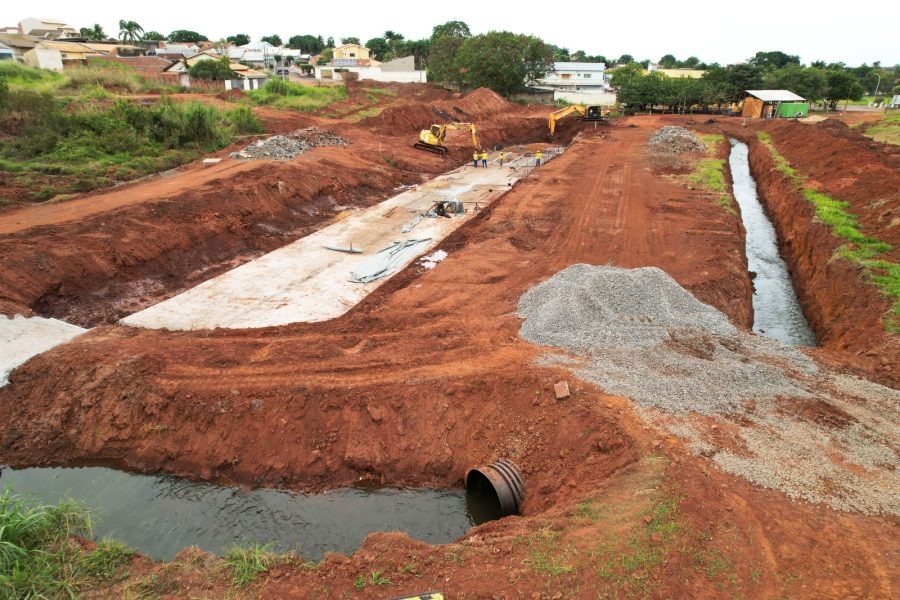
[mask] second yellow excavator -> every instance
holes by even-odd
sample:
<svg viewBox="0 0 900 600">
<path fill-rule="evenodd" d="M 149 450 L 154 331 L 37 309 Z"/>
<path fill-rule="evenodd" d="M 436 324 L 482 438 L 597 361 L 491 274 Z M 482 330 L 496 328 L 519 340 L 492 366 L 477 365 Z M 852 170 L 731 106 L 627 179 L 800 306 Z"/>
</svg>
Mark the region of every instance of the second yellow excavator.
<svg viewBox="0 0 900 600">
<path fill-rule="evenodd" d="M 414 147 L 420 149 L 440 154 L 446 154 L 449 150 L 444 144 L 448 130 L 470 130 L 471 132 L 473 147 L 478 151 L 480 147 L 477 137 L 475 124 L 469 123 L 463 123 L 455 122 L 446 124 L 436 124 L 427 129 L 420 132 L 419 140 L 414 145 Z"/>
<path fill-rule="evenodd" d="M 570 105 L 550 114 L 548 120 L 548 124 L 550 136 L 554 136 L 557 121 L 571 114 L 577 114 L 581 116 L 583 121 L 594 121 L 598 122 L 602 121 L 604 116 L 609 114 L 609 111 L 604 111 L 601 106 L 593 105 L 586 107 L 582 105 Z"/>
</svg>

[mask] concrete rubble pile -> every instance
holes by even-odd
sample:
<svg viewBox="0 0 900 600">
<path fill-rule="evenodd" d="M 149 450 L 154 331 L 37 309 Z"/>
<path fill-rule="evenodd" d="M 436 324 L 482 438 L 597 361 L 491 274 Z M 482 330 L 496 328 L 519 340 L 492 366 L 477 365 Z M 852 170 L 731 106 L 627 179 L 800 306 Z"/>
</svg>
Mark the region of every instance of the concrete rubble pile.
<svg viewBox="0 0 900 600">
<path fill-rule="evenodd" d="M 648 145 L 651 152 L 663 154 L 679 154 L 685 152 L 704 152 L 707 148 L 693 133 L 684 127 L 676 126 L 665 126 L 657 131 L 649 140 Z"/>
<path fill-rule="evenodd" d="M 231 153 L 231 158 L 244 159 L 258 159 L 285 160 L 293 158 L 316 147 L 329 146 L 347 146 L 347 141 L 333 132 L 315 127 L 299 129 L 289 134 L 275 136 L 257 141 L 240 151 Z"/>
</svg>

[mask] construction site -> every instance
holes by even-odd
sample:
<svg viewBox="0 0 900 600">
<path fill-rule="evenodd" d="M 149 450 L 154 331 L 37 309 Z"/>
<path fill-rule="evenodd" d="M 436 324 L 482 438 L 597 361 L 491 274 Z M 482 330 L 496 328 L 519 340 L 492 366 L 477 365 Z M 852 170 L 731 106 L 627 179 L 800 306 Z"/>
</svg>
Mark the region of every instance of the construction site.
<svg viewBox="0 0 900 600">
<path fill-rule="evenodd" d="M 423 84 L 355 83 L 344 100 L 313 113 L 254 107 L 265 131 L 176 169 L 68 199 L 0 210 L 0 485 L 50 501 L 72 494 L 97 512 L 93 538 L 78 542 L 89 551 L 108 536 L 135 549 L 113 578 L 78 592 L 87 598 L 896 598 L 900 593 L 900 391 L 900 316 L 895 286 L 900 232 L 900 150 L 847 125 L 870 115 L 783 120 L 701 115 L 610 115 L 606 107 L 518 105 L 484 88 L 460 94 Z M 225 557 L 228 547 L 257 543 L 268 551 L 255 579 L 235 587 Z M 228 94 L 184 94 L 226 107 Z"/>
</svg>

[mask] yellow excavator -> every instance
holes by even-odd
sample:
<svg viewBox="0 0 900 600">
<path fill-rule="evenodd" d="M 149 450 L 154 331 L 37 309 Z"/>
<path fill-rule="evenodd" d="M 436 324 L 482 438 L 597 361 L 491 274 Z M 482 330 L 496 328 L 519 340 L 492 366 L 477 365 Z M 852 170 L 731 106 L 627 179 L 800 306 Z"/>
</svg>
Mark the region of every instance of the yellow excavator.
<svg viewBox="0 0 900 600">
<path fill-rule="evenodd" d="M 448 131 L 455 130 L 470 130 L 471 132 L 473 147 L 477 150 L 481 149 L 477 138 L 475 125 L 471 123 L 462 123 L 456 122 L 445 124 L 436 124 L 427 129 L 420 132 L 419 140 L 414 145 L 414 147 L 420 149 L 444 155 L 448 152 L 448 148 L 444 144 Z"/>
<path fill-rule="evenodd" d="M 586 107 L 582 105 L 570 105 L 550 114 L 548 120 L 549 133 L 551 137 L 554 135 L 557 121 L 572 114 L 577 114 L 581 116 L 581 120 L 598 122 L 602 121 L 604 116 L 609 114 L 608 111 L 604 112 L 601 106 L 593 105 Z"/>
</svg>

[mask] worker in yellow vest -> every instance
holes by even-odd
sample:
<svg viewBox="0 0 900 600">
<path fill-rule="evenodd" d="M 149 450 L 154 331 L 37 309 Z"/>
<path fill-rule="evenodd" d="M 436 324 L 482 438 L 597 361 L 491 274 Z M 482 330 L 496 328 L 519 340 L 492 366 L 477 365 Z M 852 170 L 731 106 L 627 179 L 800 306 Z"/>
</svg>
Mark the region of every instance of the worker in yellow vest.
<svg viewBox="0 0 900 600">
<path fill-rule="evenodd" d="M 478 167 L 479 153 L 477 149 L 476 149 L 473 154 L 473 167 L 477 168 Z"/>
<path fill-rule="evenodd" d="M 499 162 L 499 166 L 502 167 L 504 162 L 505 154 L 502 150 L 499 154 L 498 160 Z"/>
<path fill-rule="evenodd" d="M 535 155 L 535 165 L 540 167 L 542 159 L 542 154 L 540 150 L 538 150 Z"/>
<path fill-rule="evenodd" d="M 487 168 L 488 154 L 486 151 L 482 151 L 481 155 L 480 156 L 483 168 Z"/>
</svg>

